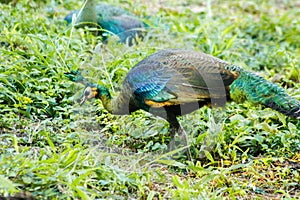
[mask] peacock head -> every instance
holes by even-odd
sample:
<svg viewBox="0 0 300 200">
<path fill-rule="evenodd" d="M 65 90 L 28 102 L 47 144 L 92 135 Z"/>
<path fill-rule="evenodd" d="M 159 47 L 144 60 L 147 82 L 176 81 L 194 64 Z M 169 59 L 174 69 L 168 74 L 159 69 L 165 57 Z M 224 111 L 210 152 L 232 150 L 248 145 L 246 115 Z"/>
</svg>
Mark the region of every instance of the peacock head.
<svg viewBox="0 0 300 200">
<path fill-rule="evenodd" d="M 92 84 L 86 87 L 83 93 L 83 96 L 80 102 L 80 105 L 82 105 L 86 100 L 94 98 L 98 98 L 104 103 L 108 100 L 112 99 L 109 91 L 107 87 Z"/>
</svg>

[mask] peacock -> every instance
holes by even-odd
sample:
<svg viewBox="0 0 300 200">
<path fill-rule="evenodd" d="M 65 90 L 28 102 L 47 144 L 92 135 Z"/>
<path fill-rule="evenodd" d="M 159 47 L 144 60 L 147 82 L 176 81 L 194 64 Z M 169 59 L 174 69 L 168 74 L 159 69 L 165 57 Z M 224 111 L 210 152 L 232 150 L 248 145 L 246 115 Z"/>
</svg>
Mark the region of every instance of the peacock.
<svg viewBox="0 0 300 200">
<path fill-rule="evenodd" d="M 114 6 L 107 4 L 102 3 L 100 4 L 96 4 L 95 0 L 87 0 L 81 12 L 78 10 L 73 11 L 66 16 L 65 19 L 69 25 L 72 21 L 73 14 L 79 15 L 76 21 L 77 27 L 87 26 L 99 28 L 98 34 L 102 36 L 104 41 L 106 41 L 109 34 L 111 33 L 117 35 L 122 43 L 128 43 L 128 45 L 133 45 L 137 38 L 138 37 L 142 39 L 145 33 L 147 25 L 142 21 L 135 15 L 119 7 Z"/>
<path fill-rule="evenodd" d="M 137 64 L 128 72 L 119 95 L 115 98 L 112 97 L 108 88 L 104 86 L 93 84 L 84 79 L 78 71 L 74 71 L 64 74 L 71 80 L 77 82 L 82 82 L 86 85 L 80 105 L 88 99 L 97 98 L 101 100 L 104 107 L 108 112 L 118 115 L 122 115 L 129 114 L 137 110 L 141 109 L 166 119 L 170 125 L 170 131 L 171 141 L 169 145 L 170 149 L 174 148 L 174 137 L 176 133 L 185 136 L 184 143 L 188 145 L 184 130 L 178 122 L 177 117 L 189 113 L 206 105 L 213 106 L 224 106 L 227 101 L 233 101 L 240 102 L 247 100 L 255 104 L 260 104 L 278 111 L 289 117 L 296 118 L 300 118 L 300 102 L 286 93 L 282 88 L 271 82 L 269 82 L 260 76 L 205 53 L 187 50 L 175 49 L 169 49 L 165 50 L 161 50 L 149 56 Z M 189 159 L 191 158 L 189 150 L 187 152 Z"/>
</svg>

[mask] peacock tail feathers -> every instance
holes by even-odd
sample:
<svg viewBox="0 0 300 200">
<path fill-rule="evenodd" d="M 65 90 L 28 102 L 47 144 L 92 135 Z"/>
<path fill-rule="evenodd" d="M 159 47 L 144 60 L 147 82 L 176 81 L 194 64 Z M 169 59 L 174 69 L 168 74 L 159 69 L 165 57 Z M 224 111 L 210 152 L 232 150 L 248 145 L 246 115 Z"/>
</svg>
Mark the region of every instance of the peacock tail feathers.
<svg viewBox="0 0 300 200">
<path fill-rule="evenodd" d="M 300 118 L 300 102 L 287 94 L 284 89 L 273 83 L 268 81 L 261 77 L 251 72 L 243 70 L 240 70 L 240 74 L 238 78 L 234 81 L 230 87 L 230 95 L 231 99 L 237 102 L 241 102 L 242 101 L 247 100 L 255 104 L 261 104 L 278 111 L 290 117 L 296 118 Z"/>
</svg>

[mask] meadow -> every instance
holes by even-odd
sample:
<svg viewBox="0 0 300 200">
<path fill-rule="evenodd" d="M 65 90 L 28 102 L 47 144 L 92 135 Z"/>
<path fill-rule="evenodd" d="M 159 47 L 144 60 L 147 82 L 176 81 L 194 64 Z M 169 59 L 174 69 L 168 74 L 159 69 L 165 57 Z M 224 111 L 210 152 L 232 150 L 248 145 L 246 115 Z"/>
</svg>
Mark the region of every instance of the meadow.
<svg viewBox="0 0 300 200">
<path fill-rule="evenodd" d="M 116 37 L 110 37 L 107 44 L 103 44 L 102 38 L 95 36 L 84 28 L 78 29 L 68 25 L 63 19 L 72 10 L 80 8 L 82 1 L 68 0 L 35 0 L 15 0 L 8 3 L 0 0 L 0 28 L 1 32 L 0 45 L 0 196 L 28 199 L 227 199 L 298 199 L 300 195 L 300 120 L 287 117 L 280 113 L 260 105 L 254 105 L 247 102 L 241 103 L 228 102 L 225 108 L 215 108 L 204 107 L 190 114 L 181 117 L 180 122 L 188 134 L 193 158 L 193 162 L 187 160 L 182 149 L 166 152 L 167 144 L 169 140 L 168 125 L 164 120 L 142 111 L 125 116 L 114 116 L 105 111 L 99 100 L 90 101 L 80 107 L 78 101 L 84 89 L 83 85 L 72 82 L 64 76 L 65 72 L 79 69 L 89 81 L 109 87 L 114 97 L 118 94 L 127 72 L 136 64 L 149 55 L 161 49 L 178 48 L 204 52 L 254 72 L 284 88 L 288 94 L 300 101 L 300 2 L 293 0 L 233 0 L 229 1 L 215 0 L 198 1 L 168 0 L 111 0 L 106 2 L 120 6 L 131 11 L 142 18 L 149 26 L 148 32 L 144 39 L 136 45 L 130 46 L 120 43 Z"/>
</svg>

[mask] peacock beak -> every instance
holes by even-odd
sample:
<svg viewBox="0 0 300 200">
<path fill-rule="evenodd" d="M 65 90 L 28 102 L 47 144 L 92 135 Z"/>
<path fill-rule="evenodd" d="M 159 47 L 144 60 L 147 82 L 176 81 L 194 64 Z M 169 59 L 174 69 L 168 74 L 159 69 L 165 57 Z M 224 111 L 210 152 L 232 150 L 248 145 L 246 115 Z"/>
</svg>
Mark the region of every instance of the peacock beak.
<svg viewBox="0 0 300 200">
<path fill-rule="evenodd" d="M 80 106 L 83 105 L 86 100 L 93 98 L 95 98 L 98 93 L 98 91 L 97 87 L 88 87 L 84 90 L 83 95 L 83 96 L 80 102 Z"/>
<path fill-rule="evenodd" d="M 88 98 L 89 97 L 84 95 L 81 99 L 79 104 L 80 104 L 81 107 L 84 103 Z"/>
</svg>

